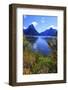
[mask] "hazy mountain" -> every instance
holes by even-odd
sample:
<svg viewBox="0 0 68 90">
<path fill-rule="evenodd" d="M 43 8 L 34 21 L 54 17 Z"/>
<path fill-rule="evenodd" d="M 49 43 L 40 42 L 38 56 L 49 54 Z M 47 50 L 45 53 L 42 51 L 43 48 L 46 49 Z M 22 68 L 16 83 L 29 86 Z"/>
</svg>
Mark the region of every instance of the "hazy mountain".
<svg viewBox="0 0 68 90">
<path fill-rule="evenodd" d="M 57 36 L 57 30 L 52 28 L 52 27 L 49 29 L 45 30 L 45 31 L 40 33 L 41 36 Z"/>
<path fill-rule="evenodd" d="M 33 24 L 31 24 L 31 26 L 30 24 L 28 28 L 23 30 L 24 31 L 24 35 L 30 35 L 43 36 L 57 36 L 57 30 L 52 28 L 52 27 L 44 31 L 45 32 L 38 33 Z"/>
</svg>

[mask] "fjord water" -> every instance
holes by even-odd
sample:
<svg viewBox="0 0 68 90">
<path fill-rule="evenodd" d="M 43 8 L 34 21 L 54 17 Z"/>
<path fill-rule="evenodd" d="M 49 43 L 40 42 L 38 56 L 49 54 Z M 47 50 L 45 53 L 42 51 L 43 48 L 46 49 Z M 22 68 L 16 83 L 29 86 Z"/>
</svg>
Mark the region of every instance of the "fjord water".
<svg viewBox="0 0 68 90">
<path fill-rule="evenodd" d="M 40 53 L 44 55 L 50 55 L 52 52 L 52 48 L 49 46 L 48 41 L 51 41 L 53 37 L 54 36 L 50 37 L 48 37 L 44 36 L 46 37 L 40 36 L 30 36 L 26 37 L 29 42 L 31 43 L 31 47 L 34 52 L 36 52 Z"/>
</svg>

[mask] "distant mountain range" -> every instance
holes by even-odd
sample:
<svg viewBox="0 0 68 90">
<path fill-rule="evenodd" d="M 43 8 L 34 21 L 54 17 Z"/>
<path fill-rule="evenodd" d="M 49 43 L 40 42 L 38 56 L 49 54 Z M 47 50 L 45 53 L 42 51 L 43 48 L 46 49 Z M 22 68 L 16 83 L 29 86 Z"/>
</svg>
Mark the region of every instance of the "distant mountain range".
<svg viewBox="0 0 68 90">
<path fill-rule="evenodd" d="M 52 27 L 49 29 L 45 30 L 45 31 L 40 33 L 41 37 L 42 35 L 45 36 L 57 36 L 57 30 L 52 28 Z"/>
<path fill-rule="evenodd" d="M 40 36 L 57 36 L 57 30 L 52 28 L 52 27 L 46 30 L 43 30 L 45 31 L 40 33 L 38 32 L 37 31 L 32 23 L 31 26 L 30 24 L 28 28 L 23 30 L 25 35 L 31 35 L 35 36 L 33 35 Z"/>
</svg>

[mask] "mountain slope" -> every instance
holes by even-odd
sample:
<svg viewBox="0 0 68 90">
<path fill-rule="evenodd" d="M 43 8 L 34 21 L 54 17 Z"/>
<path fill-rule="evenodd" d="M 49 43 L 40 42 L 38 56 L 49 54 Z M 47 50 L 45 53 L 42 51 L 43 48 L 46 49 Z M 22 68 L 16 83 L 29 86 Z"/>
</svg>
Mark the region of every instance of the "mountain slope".
<svg viewBox="0 0 68 90">
<path fill-rule="evenodd" d="M 39 35 L 39 33 L 38 33 L 32 23 L 31 25 L 28 25 L 30 26 L 26 29 L 24 29 L 24 35 Z"/>
<path fill-rule="evenodd" d="M 31 26 L 30 24 L 28 28 L 23 30 L 25 36 L 26 35 L 30 35 L 33 36 L 31 35 L 36 36 L 57 36 L 57 30 L 52 28 L 52 27 L 44 31 L 45 32 L 38 33 L 33 24 L 31 24 Z"/>
<path fill-rule="evenodd" d="M 52 27 L 49 29 L 45 30 L 45 31 L 40 33 L 41 36 L 57 36 L 57 30 L 52 28 Z"/>
</svg>

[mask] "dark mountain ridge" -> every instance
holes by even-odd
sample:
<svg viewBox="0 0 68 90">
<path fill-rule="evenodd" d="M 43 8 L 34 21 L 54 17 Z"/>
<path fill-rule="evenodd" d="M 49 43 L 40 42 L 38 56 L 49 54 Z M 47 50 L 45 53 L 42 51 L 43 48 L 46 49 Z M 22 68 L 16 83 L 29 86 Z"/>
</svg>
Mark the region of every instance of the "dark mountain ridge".
<svg viewBox="0 0 68 90">
<path fill-rule="evenodd" d="M 57 30 L 52 28 L 52 27 L 48 29 L 43 32 L 40 33 L 41 36 L 57 36 Z"/>
<path fill-rule="evenodd" d="M 31 24 L 31 26 L 30 24 L 28 28 L 23 30 L 24 34 L 25 35 L 38 36 L 57 36 L 57 30 L 52 28 L 53 27 L 51 27 L 43 32 L 40 33 L 38 32 L 37 31 L 35 28 L 33 24 Z"/>
<path fill-rule="evenodd" d="M 39 35 L 39 34 L 33 25 L 32 23 L 31 25 L 28 25 L 30 26 L 26 29 L 24 29 L 24 34 L 27 35 Z"/>
</svg>

